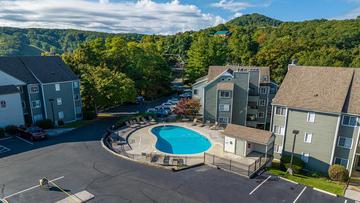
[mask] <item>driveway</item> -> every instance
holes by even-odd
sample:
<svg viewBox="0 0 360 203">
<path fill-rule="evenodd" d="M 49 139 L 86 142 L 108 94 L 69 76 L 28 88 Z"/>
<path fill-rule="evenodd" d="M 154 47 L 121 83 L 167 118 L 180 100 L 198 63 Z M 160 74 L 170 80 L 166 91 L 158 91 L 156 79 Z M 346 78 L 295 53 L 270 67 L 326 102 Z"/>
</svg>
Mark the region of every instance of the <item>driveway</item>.
<svg viewBox="0 0 360 203">
<path fill-rule="evenodd" d="M 345 198 L 339 198 L 318 192 L 310 188 L 284 181 L 274 176 L 264 174 L 254 179 L 249 179 L 207 166 L 199 167 L 179 172 L 173 172 L 169 170 L 143 165 L 116 157 L 102 148 L 99 141 L 106 127 L 112 124 L 113 119 L 99 121 L 91 125 L 45 141 L 31 144 L 15 138 L 0 141 L 0 145 L 11 150 L 0 154 L 0 196 L 5 197 L 11 203 L 20 202 L 33 203 L 44 202 L 55 202 L 67 197 L 62 191 L 55 189 L 48 191 L 37 188 L 38 180 L 42 177 L 47 177 L 67 192 L 75 193 L 86 190 L 96 196 L 91 202 L 111 203 L 128 202 L 275 202 L 302 202 L 306 203 L 315 202 L 345 202 Z"/>
</svg>

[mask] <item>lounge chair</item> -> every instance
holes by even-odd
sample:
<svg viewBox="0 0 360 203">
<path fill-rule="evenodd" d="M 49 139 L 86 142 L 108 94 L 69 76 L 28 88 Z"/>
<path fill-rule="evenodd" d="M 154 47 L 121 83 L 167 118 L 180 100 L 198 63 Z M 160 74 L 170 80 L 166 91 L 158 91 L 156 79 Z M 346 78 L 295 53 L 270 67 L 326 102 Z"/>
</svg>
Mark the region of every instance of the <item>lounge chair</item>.
<svg viewBox="0 0 360 203">
<path fill-rule="evenodd" d="M 196 126 L 197 125 L 197 121 L 198 121 L 196 117 L 193 121 L 192 126 Z"/>
<path fill-rule="evenodd" d="M 137 123 L 139 123 L 141 125 L 145 125 L 145 121 L 144 123 L 142 120 L 141 121 L 139 117 L 136 118 Z"/>
<path fill-rule="evenodd" d="M 163 165 L 167 166 L 170 165 L 170 157 L 165 155 L 164 159 L 163 160 Z"/>
<path fill-rule="evenodd" d="M 130 127 L 132 128 L 136 128 L 140 126 L 140 125 L 133 121 L 130 121 Z"/>
<path fill-rule="evenodd" d="M 214 125 L 209 128 L 212 130 L 217 130 L 219 127 L 219 123 L 217 122 L 216 121 Z"/>
</svg>

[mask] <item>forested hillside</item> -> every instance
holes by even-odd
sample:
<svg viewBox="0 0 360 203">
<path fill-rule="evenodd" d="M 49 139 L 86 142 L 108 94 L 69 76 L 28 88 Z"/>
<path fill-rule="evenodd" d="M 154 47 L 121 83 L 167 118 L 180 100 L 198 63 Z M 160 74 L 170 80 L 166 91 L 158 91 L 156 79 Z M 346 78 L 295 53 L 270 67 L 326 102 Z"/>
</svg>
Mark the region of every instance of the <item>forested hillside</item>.
<svg viewBox="0 0 360 203">
<path fill-rule="evenodd" d="M 32 29 L 0 28 L 0 55 L 28 55 L 39 54 L 44 51 L 62 55 L 64 59 L 82 79 L 82 90 L 85 106 L 90 108 L 94 104 L 104 107 L 134 100 L 135 95 L 140 94 L 152 99 L 169 92 L 171 77 L 170 67 L 180 64 L 185 64 L 185 77 L 190 84 L 198 78 L 207 74 L 207 68 L 211 65 L 224 65 L 228 64 L 239 65 L 270 66 L 272 79 L 280 84 L 286 73 L 288 64 L 294 59 L 301 65 L 360 67 L 360 19 L 346 20 L 316 20 L 301 22 L 283 22 L 257 14 L 242 16 L 220 25 L 195 32 L 191 31 L 167 36 L 130 34 L 111 34 L 70 30 Z M 227 37 L 217 36 L 213 33 L 222 30 L 230 31 L 231 35 Z"/>
</svg>

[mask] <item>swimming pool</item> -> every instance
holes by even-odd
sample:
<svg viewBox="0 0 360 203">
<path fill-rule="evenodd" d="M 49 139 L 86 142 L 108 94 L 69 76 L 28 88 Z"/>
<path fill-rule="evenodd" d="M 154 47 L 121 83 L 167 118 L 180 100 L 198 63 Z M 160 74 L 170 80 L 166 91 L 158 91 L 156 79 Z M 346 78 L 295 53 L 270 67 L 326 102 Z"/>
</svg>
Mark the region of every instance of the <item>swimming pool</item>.
<svg viewBox="0 0 360 203">
<path fill-rule="evenodd" d="M 175 154 L 194 154 L 203 152 L 207 150 L 211 147 L 211 143 L 207 138 L 200 134 L 192 130 L 183 127 L 177 126 L 167 125 L 165 126 L 161 126 L 155 127 L 150 131 L 157 137 L 156 148 L 159 150 L 166 153 Z"/>
</svg>

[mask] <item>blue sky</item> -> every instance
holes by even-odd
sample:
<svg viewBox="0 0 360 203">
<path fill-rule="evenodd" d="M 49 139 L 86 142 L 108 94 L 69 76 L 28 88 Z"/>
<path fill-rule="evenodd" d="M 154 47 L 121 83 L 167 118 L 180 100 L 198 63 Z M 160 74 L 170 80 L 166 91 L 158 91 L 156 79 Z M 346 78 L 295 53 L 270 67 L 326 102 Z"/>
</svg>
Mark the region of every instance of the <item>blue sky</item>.
<svg viewBox="0 0 360 203">
<path fill-rule="evenodd" d="M 197 30 L 225 22 L 235 17 L 251 13 L 258 13 L 284 21 L 299 21 L 324 18 L 329 19 L 344 19 L 355 18 L 360 15 L 360 0 L 207 0 L 209 1 L 201 0 L 0 0 L 0 26 L 23 27 L 60 28 L 67 28 L 117 33 L 131 32 L 151 34 L 170 34 L 183 31 L 192 30 Z"/>
</svg>

